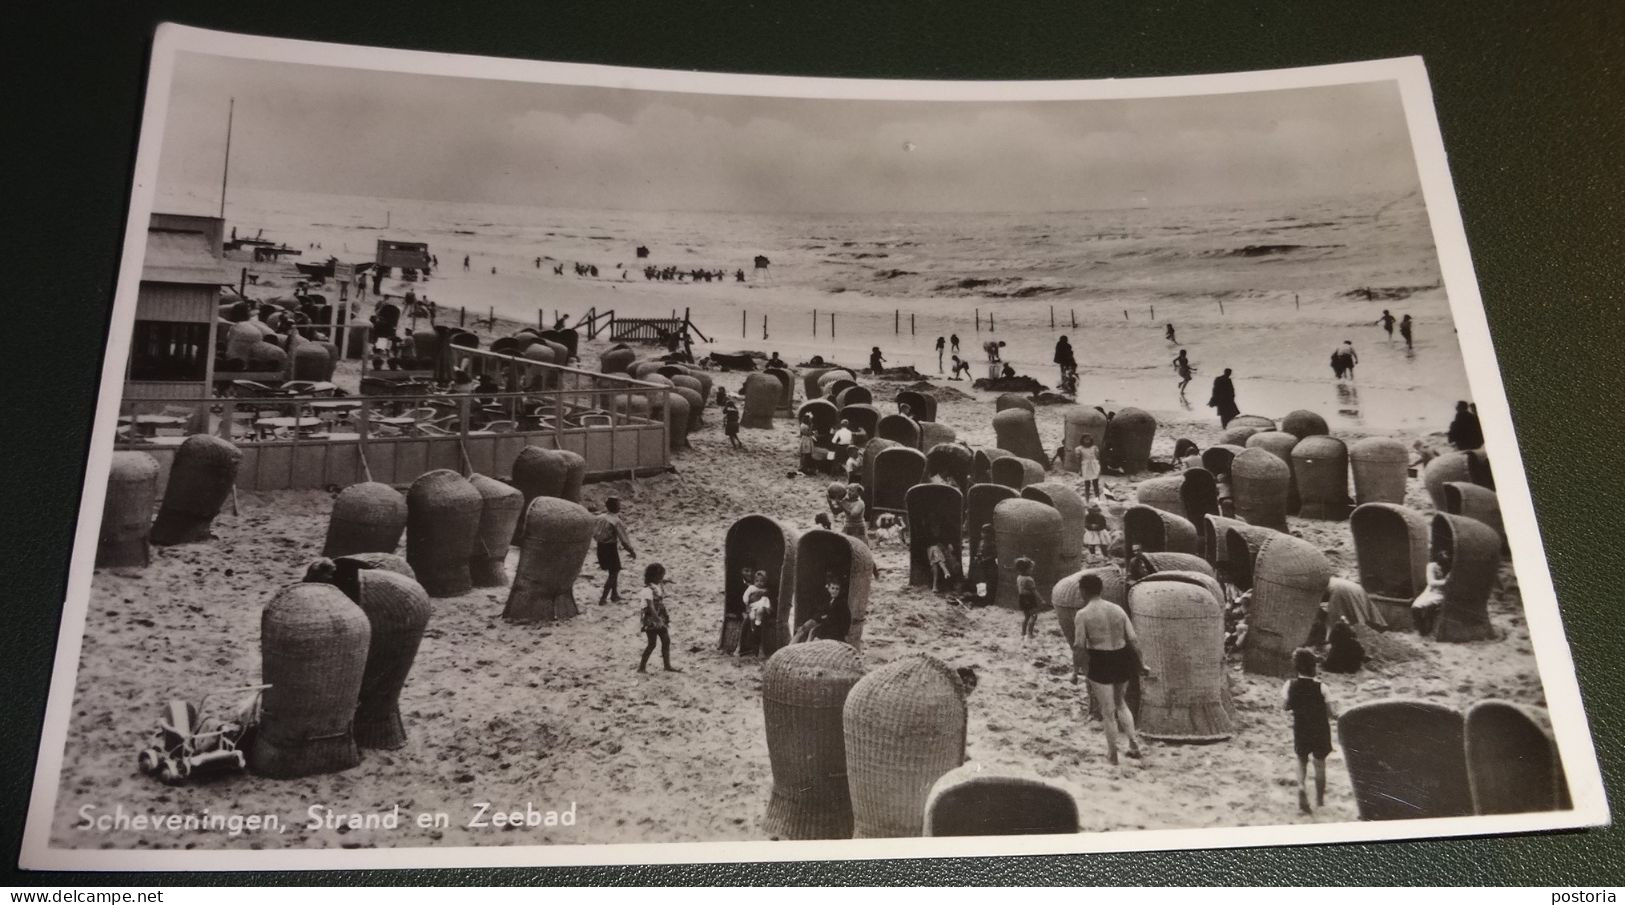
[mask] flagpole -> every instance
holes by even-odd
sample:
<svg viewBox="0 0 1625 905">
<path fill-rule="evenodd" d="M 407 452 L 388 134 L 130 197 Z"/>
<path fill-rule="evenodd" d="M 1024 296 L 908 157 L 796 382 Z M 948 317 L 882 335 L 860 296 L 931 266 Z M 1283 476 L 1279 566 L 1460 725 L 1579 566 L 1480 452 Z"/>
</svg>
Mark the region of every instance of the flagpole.
<svg viewBox="0 0 1625 905">
<path fill-rule="evenodd" d="M 231 98 L 228 110 L 228 125 L 226 139 L 225 157 L 223 165 L 222 182 L 220 201 L 220 219 L 224 222 L 226 201 L 227 181 L 229 174 L 229 165 L 232 125 L 234 110 L 234 98 Z"/>
</svg>

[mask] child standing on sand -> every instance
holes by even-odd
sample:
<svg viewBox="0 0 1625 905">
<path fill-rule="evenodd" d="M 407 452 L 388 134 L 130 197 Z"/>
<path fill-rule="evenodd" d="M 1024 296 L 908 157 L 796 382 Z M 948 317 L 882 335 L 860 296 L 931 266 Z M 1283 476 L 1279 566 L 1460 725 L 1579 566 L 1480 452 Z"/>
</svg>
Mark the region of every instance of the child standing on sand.
<svg viewBox="0 0 1625 905">
<path fill-rule="evenodd" d="M 640 619 L 641 628 L 648 640 L 637 670 L 646 673 L 648 661 L 658 642 L 660 646 L 665 672 L 681 672 L 672 666 L 670 657 L 669 616 L 665 603 L 666 570 L 662 564 L 651 563 L 645 568 L 644 589 L 639 593 L 643 606 Z"/>
<path fill-rule="evenodd" d="M 725 433 L 731 446 L 735 449 L 742 449 L 743 445 L 739 438 L 740 422 L 740 412 L 731 398 L 725 402 L 723 409 Z"/>
<path fill-rule="evenodd" d="M 1079 461 L 1079 473 L 1083 483 L 1084 495 L 1086 500 L 1100 497 L 1101 493 L 1100 485 L 1101 467 L 1099 452 L 1092 435 L 1085 433 L 1081 439 L 1076 451 Z"/>
<path fill-rule="evenodd" d="M 1316 677 L 1317 663 L 1313 650 L 1300 648 L 1294 652 L 1293 659 L 1296 677 L 1287 681 L 1282 690 L 1283 708 L 1293 714 L 1294 747 L 1298 762 L 1299 804 L 1301 814 L 1312 814 L 1307 791 L 1307 770 L 1310 757 L 1315 761 L 1316 806 L 1324 807 L 1326 783 L 1325 760 L 1332 749 L 1330 722 L 1332 710 L 1321 684 Z"/>
<path fill-rule="evenodd" d="M 1042 603 L 1033 574 L 1034 562 L 1029 558 L 1024 556 L 1018 558 L 1015 563 L 1017 571 L 1016 585 L 1018 594 L 1018 603 L 1023 615 L 1021 634 L 1023 641 L 1035 637 L 1035 627 L 1040 607 Z"/>
<path fill-rule="evenodd" d="M 630 558 L 636 559 L 636 553 L 630 542 L 626 527 L 620 516 L 620 500 L 612 496 L 605 501 L 606 512 L 598 516 L 593 530 L 598 564 L 606 573 L 606 578 L 599 602 L 603 606 L 607 601 L 622 602 L 618 590 L 618 575 L 622 568 L 619 553 L 623 546 Z"/>
</svg>

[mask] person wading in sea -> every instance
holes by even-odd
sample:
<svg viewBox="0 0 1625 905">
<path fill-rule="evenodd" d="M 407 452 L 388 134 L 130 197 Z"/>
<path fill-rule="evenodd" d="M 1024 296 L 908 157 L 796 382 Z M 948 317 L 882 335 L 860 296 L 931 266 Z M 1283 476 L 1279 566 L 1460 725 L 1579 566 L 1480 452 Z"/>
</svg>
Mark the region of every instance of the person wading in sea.
<svg viewBox="0 0 1625 905">
<path fill-rule="evenodd" d="M 1188 359 L 1186 350 L 1181 349 L 1176 357 L 1172 362 L 1172 368 L 1181 379 L 1178 387 L 1179 397 L 1184 398 L 1186 388 L 1191 381 L 1196 370 L 1191 364 Z"/>
<path fill-rule="evenodd" d="M 1388 309 L 1384 309 L 1381 317 L 1375 323 L 1384 328 L 1390 341 L 1392 340 L 1396 320 Z"/>
</svg>

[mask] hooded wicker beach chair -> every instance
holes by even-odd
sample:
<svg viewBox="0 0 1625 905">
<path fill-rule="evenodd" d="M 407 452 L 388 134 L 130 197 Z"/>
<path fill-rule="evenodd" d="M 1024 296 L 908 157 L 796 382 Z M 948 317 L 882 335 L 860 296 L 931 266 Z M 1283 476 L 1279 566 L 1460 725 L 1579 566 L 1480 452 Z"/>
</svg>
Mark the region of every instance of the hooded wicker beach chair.
<svg viewBox="0 0 1625 905">
<path fill-rule="evenodd" d="M 867 388 L 860 385 L 853 385 L 842 390 L 835 401 L 838 407 L 844 408 L 850 405 L 873 405 L 874 401 L 872 392 Z"/>
<path fill-rule="evenodd" d="M 815 398 L 803 403 L 797 410 L 797 417 L 798 421 L 810 415 L 815 432 L 826 436 L 838 426 L 841 419 L 835 406 L 827 400 Z"/>
<path fill-rule="evenodd" d="M 674 387 L 690 389 L 698 393 L 702 401 L 702 407 L 709 399 L 709 395 L 703 382 L 691 372 L 670 377 Z"/>
<path fill-rule="evenodd" d="M 1151 452 L 1158 424 L 1154 416 L 1138 408 L 1126 407 L 1116 413 L 1107 425 L 1102 454 L 1103 461 L 1113 463 L 1126 475 L 1134 475 L 1146 471 L 1150 465 Z"/>
<path fill-rule="evenodd" d="M 827 368 L 817 368 L 801 369 L 800 378 L 802 382 L 803 398 L 809 402 L 822 396 L 822 385 L 821 380 L 824 375 L 839 369 Z"/>
<path fill-rule="evenodd" d="M 1357 505 L 1375 502 L 1403 504 L 1405 499 L 1410 453 L 1403 443 L 1389 438 L 1369 437 L 1350 443 L 1348 454 Z"/>
<path fill-rule="evenodd" d="M 1196 554 L 1199 549 L 1199 539 L 1194 526 L 1186 519 L 1162 510 L 1143 505 L 1133 505 L 1126 510 L 1123 517 L 1124 552 L 1129 555 L 1137 548 L 1142 552 L 1174 552 Z"/>
<path fill-rule="evenodd" d="M 838 374 L 825 375 L 821 380 L 821 387 L 824 397 L 839 407 L 841 394 L 848 389 L 860 386 L 848 371 Z"/>
<path fill-rule="evenodd" d="M 1445 512 L 1475 520 L 1491 528 L 1501 537 L 1504 550 L 1507 538 L 1496 492 L 1476 484 L 1464 482 L 1447 482 L 1444 486 Z"/>
<path fill-rule="evenodd" d="M 1299 515 L 1304 518 L 1335 521 L 1346 519 L 1350 511 L 1348 453 L 1346 445 L 1335 437 L 1316 435 L 1300 440 L 1294 447 L 1292 453 L 1292 469 L 1299 500 Z"/>
<path fill-rule="evenodd" d="M 395 749 L 405 745 L 407 737 L 397 702 L 413 665 L 422 636 L 432 614 L 432 603 L 426 591 L 414 580 L 385 569 L 363 570 L 358 576 L 359 592 L 356 602 L 370 623 L 370 641 L 358 699 L 354 728 L 355 743 L 362 748 Z"/>
<path fill-rule="evenodd" d="M 741 428 L 754 429 L 773 429 L 773 421 L 782 393 L 782 385 L 778 379 L 765 373 L 753 373 L 747 376 L 743 388 L 744 403 L 740 422 Z"/>
<path fill-rule="evenodd" d="M 1282 418 L 1280 424 L 1280 430 L 1293 435 L 1301 441 L 1309 437 L 1329 434 L 1329 427 L 1324 417 L 1312 411 L 1306 410 L 1296 410 L 1289 413 Z"/>
<path fill-rule="evenodd" d="M 990 474 L 991 482 L 1019 491 L 1025 484 L 1027 473 L 1025 465 L 1026 460 L 1013 456 L 993 460 L 990 467 Z"/>
<path fill-rule="evenodd" d="M 947 424 L 939 422 L 920 422 L 918 426 L 920 431 L 920 448 L 927 451 L 944 444 L 954 444 L 957 439 L 957 433 L 954 428 Z"/>
<path fill-rule="evenodd" d="M 1464 742 L 1464 720 L 1460 712 L 1436 703 L 1407 700 L 1383 700 L 1355 705 L 1337 718 L 1337 736 L 1352 783 L 1359 817 L 1363 820 L 1389 820 L 1467 816 L 1473 813 Z"/>
<path fill-rule="evenodd" d="M 860 651 L 874 569 L 872 555 L 867 544 L 855 537 L 823 529 L 814 529 L 800 535 L 796 543 L 795 562 L 794 625 L 799 628 L 818 613 L 829 599 L 824 583 L 832 574 L 841 581 L 846 599 L 848 628 L 844 641 Z"/>
<path fill-rule="evenodd" d="M 972 762 L 943 774 L 932 787 L 925 805 L 925 835 L 931 837 L 944 836 L 1045 835 L 1079 832 L 1079 810 L 1077 800 L 1068 789 L 1042 778 L 1006 770 L 990 770 Z"/>
<path fill-rule="evenodd" d="M 1227 479 L 1230 474 L 1231 464 L 1235 456 L 1244 451 L 1245 447 L 1236 445 L 1218 444 L 1203 451 L 1201 455 L 1203 468 L 1209 472 L 1217 479 L 1223 478 Z"/>
<path fill-rule="evenodd" d="M 871 404 L 858 404 L 847 406 L 840 409 L 839 420 L 845 420 L 854 432 L 860 431 L 868 437 L 877 437 L 877 428 L 882 415 L 879 409 Z"/>
<path fill-rule="evenodd" d="M 1047 456 L 1037 428 L 1035 415 L 1031 410 L 1023 408 L 1008 408 L 998 412 L 993 416 L 992 425 L 996 436 L 998 447 L 1009 451 L 1016 456 L 1037 461 L 1047 461 Z"/>
<path fill-rule="evenodd" d="M 1032 574 L 1039 597 L 1047 605 L 1054 584 L 1059 575 L 1056 565 L 1063 533 L 1063 521 L 1059 512 L 1049 505 L 1028 499 L 1010 499 L 998 503 L 994 509 L 992 522 L 997 546 L 999 573 L 995 600 L 1000 607 L 1019 609 L 1016 561 L 1025 556 L 1033 562 Z"/>
<path fill-rule="evenodd" d="M 1441 548 L 1451 551 L 1450 565 L 1442 591 L 1444 598 L 1433 628 L 1433 637 L 1440 642 L 1461 642 L 1489 640 L 1497 637 L 1488 615 L 1488 599 L 1497 582 L 1500 564 L 1501 538 L 1493 529 L 1479 521 L 1461 516 L 1439 513 L 1434 515 L 1430 524 L 1430 555 L 1435 557 Z"/>
<path fill-rule="evenodd" d="M 1062 519 L 1061 537 L 1056 559 L 1056 575 L 1061 576 L 1070 575 L 1081 569 L 1087 507 L 1083 499 L 1070 486 L 1056 482 L 1040 482 L 1022 487 L 1021 496 L 1050 506 L 1058 512 Z"/>
<path fill-rule="evenodd" d="M 392 553 L 397 550 L 407 523 L 407 502 L 404 496 L 389 485 L 376 482 L 364 482 L 348 486 L 335 497 L 323 551 L 323 556 L 336 557 L 358 553 L 377 552 Z"/>
<path fill-rule="evenodd" d="M 330 360 L 328 351 L 322 344 L 315 342 L 305 342 L 298 345 L 293 352 L 291 367 L 292 379 L 320 382 L 328 379 L 330 372 Z"/>
<path fill-rule="evenodd" d="M 1216 583 L 1217 574 L 1212 565 L 1198 555 L 1178 552 L 1143 552 L 1128 559 L 1128 574 L 1132 583 L 1172 572 L 1198 574 L 1206 577 L 1212 585 L 1217 599 L 1222 599 L 1222 593 Z"/>
<path fill-rule="evenodd" d="M 900 406 L 907 405 L 913 418 L 922 424 L 936 421 L 937 405 L 936 397 L 927 393 L 911 390 L 903 390 L 898 393 L 894 401 Z"/>
<path fill-rule="evenodd" d="M 1161 575 L 1134 584 L 1130 592 L 1132 618 L 1143 662 L 1151 674 L 1141 678 L 1137 725 L 1143 736 L 1167 741 L 1210 742 L 1227 739 L 1234 733 L 1225 691 L 1227 681 L 1224 644 L 1224 619 L 1220 600 L 1209 586 L 1184 580 L 1164 580 Z"/>
<path fill-rule="evenodd" d="M 671 440 L 673 450 L 688 447 L 688 434 L 703 428 L 704 397 L 697 389 L 684 386 L 678 386 L 673 389 L 671 395 L 674 399 L 679 397 L 686 403 L 688 415 L 682 431 L 682 441 L 681 446 L 677 445 L 675 439 Z"/>
<path fill-rule="evenodd" d="M 991 470 L 992 462 L 1000 458 L 1011 457 L 1015 455 L 1007 450 L 996 448 L 984 448 L 973 451 L 972 472 L 972 484 L 991 483 Z"/>
<path fill-rule="evenodd" d="M 1018 498 L 1019 494 L 1013 489 L 1001 484 L 984 483 L 972 485 L 966 496 L 965 517 L 965 535 L 968 542 L 970 558 L 974 561 L 980 550 L 982 526 L 993 524 L 993 513 L 996 506 L 1003 501 Z"/>
<path fill-rule="evenodd" d="M 1409 629 L 1412 625 L 1410 606 L 1426 586 L 1426 570 L 1429 552 L 1429 524 L 1425 515 L 1404 506 L 1390 503 L 1367 503 L 1356 507 L 1349 521 L 1358 565 L 1360 584 L 1392 629 Z"/>
<path fill-rule="evenodd" d="M 1545 710 L 1500 700 L 1484 700 L 1469 706 L 1465 718 L 1465 748 L 1469 783 L 1475 814 L 1503 814 L 1568 810 L 1572 805 L 1561 757 L 1550 726 L 1549 716 Z"/>
<path fill-rule="evenodd" d="M 852 838 L 853 816 L 848 782 L 843 707 L 852 688 L 863 676 L 863 665 L 857 652 L 849 645 L 830 639 L 787 646 L 771 656 L 762 672 L 762 691 L 765 729 L 773 779 L 772 791 L 764 820 L 764 830 L 777 839 L 825 839 Z"/>
<path fill-rule="evenodd" d="M 874 500 L 873 509 L 877 512 L 907 513 L 906 496 L 910 488 L 925 480 L 926 456 L 915 448 L 900 446 L 884 450 L 875 458 L 875 465 L 873 494 Z"/>
<path fill-rule="evenodd" d="M 454 597 L 468 592 L 472 587 L 469 562 L 478 541 L 483 502 L 480 492 L 458 473 L 444 468 L 426 473 L 413 482 L 407 494 L 408 517 L 406 555 L 424 588 L 434 597 Z"/>
<path fill-rule="evenodd" d="M 877 423 L 876 436 L 919 450 L 921 443 L 920 426 L 911 418 L 897 414 L 884 415 Z"/>
<path fill-rule="evenodd" d="M 358 553 L 335 558 L 335 562 L 342 575 L 346 563 L 354 564 L 349 567 L 357 571 L 372 569 L 379 569 L 393 572 L 416 581 L 416 573 L 404 557 L 393 553 Z"/>
<path fill-rule="evenodd" d="M 738 649 L 744 635 L 741 631 L 746 614 L 743 598 L 747 585 L 742 575 L 744 569 L 765 572 L 773 610 L 756 639 L 756 649 L 740 652 L 769 655 L 788 644 L 795 628 L 790 621 L 794 608 L 796 573 L 796 548 L 801 534 L 788 524 L 763 515 L 753 514 L 738 519 L 729 528 L 724 541 L 723 585 L 724 591 L 722 633 L 718 648 L 730 653 Z"/>
<path fill-rule="evenodd" d="M 1248 608 L 1249 631 L 1244 651 L 1244 666 L 1247 671 L 1264 675 L 1287 677 L 1293 675 L 1292 657 L 1295 650 L 1307 642 L 1332 575 L 1331 565 L 1318 548 L 1304 540 L 1285 534 L 1278 534 L 1266 540 L 1259 549 L 1252 571 L 1253 598 Z"/>
<path fill-rule="evenodd" d="M 1142 506 L 1147 506 L 1177 516 L 1188 518 L 1185 511 L 1182 492 L 1184 481 L 1182 473 L 1139 481 L 1135 486 L 1135 501 Z"/>
<path fill-rule="evenodd" d="M 1080 461 L 1076 451 L 1084 435 L 1092 436 L 1096 450 L 1104 447 L 1107 422 L 1106 416 L 1096 408 L 1087 406 L 1068 406 L 1063 412 L 1063 432 L 1064 442 L 1063 465 L 1066 471 L 1077 473 L 1080 469 Z"/>
<path fill-rule="evenodd" d="M 95 562 L 95 568 L 139 568 L 147 566 L 150 560 L 149 539 L 157 493 L 157 481 L 160 469 L 156 459 L 143 452 L 115 452 L 111 464 Z"/>
<path fill-rule="evenodd" d="M 1296 481 L 1292 471 L 1295 464 L 1292 453 L 1298 442 L 1295 436 L 1284 431 L 1261 431 L 1250 436 L 1245 444 L 1247 448 L 1261 448 L 1271 453 L 1287 466 L 1288 472 L 1286 514 L 1296 515 L 1299 511 L 1300 503 Z"/>
<path fill-rule="evenodd" d="M 878 461 L 881 454 L 891 449 L 907 448 L 895 441 L 883 438 L 875 438 L 863 443 L 863 460 L 861 474 L 861 481 L 863 489 L 863 498 L 866 508 L 872 509 L 875 503 L 875 490 L 878 480 L 877 473 Z"/>
<path fill-rule="evenodd" d="M 853 810 L 855 838 L 899 838 L 920 836 L 924 830 L 925 804 L 936 781 L 965 761 L 967 718 L 964 688 L 954 670 L 936 658 L 921 654 L 911 654 L 865 674 L 848 693 L 843 714 L 848 779 Z"/>
<path fill-rule="evenodd" d="M 928 476 L 937 476 L 957 487 L 963 493 L 969 490 L 974 455 L 970 449 L 956 443 L 945 443 L 931 447 L 927 454 L 926 472 Z"/>
<path fill-rule="evenodd" d="M 1192 467 L 1183 472 L 1179 493 L 1184 517 L 1196 527 L 1205 549 L 1208 530 L 1208 517 L 1220 515 L 1217 483 L 1213 473 L 1202 467 Z"/>
<path fill-rule="evenodd" d="M 499 587 L 507 584 L 506 561 L 524 506 L 523 493 L 513 486 L 483 475 L 470 475 L 469 482 L 480 495 L 482 500 L 481 514 L 474 548 L 469 562 L 470 576 L 475 587 Z"/>
<path fill-rule="evenodd" d="M 1260 427 L 1248 425 L 1237 426 L 1233 423 L 1221 432 L 1218 439 L 1218 445 L 1245 448 L 1248 439 L 1253 435 L 1260 432 Z"/>
<path fill-rule="evenodd" d="M 773 377 L 780 382 L 780 393 L 777 408 L 779 413 L 788 414 L 794 407 L 794 388 L 795 380 L 793 376 L 788 370 L 781 368 L 766 368 L 763 373 Z"/>
<path fill-rule="evenodd" d="M 1471 463 L 1471 453 L 1464 451 L 1444 453 L 1433 459 L 1424 467 L 1422 475 L 1424 486 L 1435 508 L 1440 511 L 1446 511 L 1445 485 L 1454 482 L 1473 482 Z"/>
<path fill-rule="evenodd" d="M 268 602 L 261 614 L 262 681 L 269 685 L 262 698 L 262 713 L 250 752 L 250 765 L 255 772 L 274 778 L 289 778 L 342 771 L 360 762 L 353 729 L 372 632 L 368 618 L 361 608 L 334 585 L 302 582 L 284 588 Z"/>
<path fill-rule="evenodd" d="M 1030 398 L 1016 393 L 1004 393 L 995 398 L 995 413 L 1013 409 L 1021 409 L 1032 413 L 1036 413 L 1036 406 Z"/>
<path fill-rule="evenodd" d="M 572 589 L 592 544 L 596 518 L 579 504 L 550 497 L 538 497 L 529 504 L 523 516 L 524 526 L 519 561 L 502 617 L 510 621 L 525 622 L 571 618 L 579 613 Z"/>
<path fill-rule="evenodd" d="M 151 543 L 164 546 L 205 541 L 209 539 L 212 522 L 232 492 L 242 452 L 226 440 L 210 435 L 196 434 L 186 438 L 177 449 L 170 471 L 162 502 L 149 534 Z"/>
<path fill-rule="evenodd" d="M 1277 425 L 1274 420 L 1264 416 L 1249 414 L 1242 414 L 1232 419 L 1228 427 L 1232 428 L 1243 427 L 1249 427 L 1261 431 L 1272 431 L 1277 430 Z"/>
<path fill-rule="evenodd" d="M 929 551 L 932 546 L 942 544 L 948 548 L 950 578 L 963 577 L 962 551 L 963 547 L 962 526 L 964 499 L 957 487 L 944 484 L 922 483 L 907 489 L 905 501 L 909 530 L 910 558 L 910 585 L 931 587 L 932 579 Z"/>
<path fill-rule="evenodd" d="M 672 452 L 679 452 L 689 448 L 688 433 L 692 415 L 692 411 L 688 399 L 674 389 L 657 399 L 652 411 L 655 418 L 664 420 L 667 427 L 668 448 Z"/>
<path fill-rule="evenodd" d="M 1224 532 L 1225 566 L 1231 582 L 1243 591 L 1252 589 L 1254 585 L 1254 567 L 1258 553 L 1266 541 L 1280 533 L 1272 529 L 1240 523 L 1227 527 Z"/>
<path fill-rule="evenodd" d="M 1287 530 L 1286 518 L 1291 480 L 1291 469 L 1276 455 L 1261 447 L 1251 447 L 1235 457 L 1231 464 L 1231 485 L 1236 516 L 1249 524 L 1281 531 Z"/>
</svg>

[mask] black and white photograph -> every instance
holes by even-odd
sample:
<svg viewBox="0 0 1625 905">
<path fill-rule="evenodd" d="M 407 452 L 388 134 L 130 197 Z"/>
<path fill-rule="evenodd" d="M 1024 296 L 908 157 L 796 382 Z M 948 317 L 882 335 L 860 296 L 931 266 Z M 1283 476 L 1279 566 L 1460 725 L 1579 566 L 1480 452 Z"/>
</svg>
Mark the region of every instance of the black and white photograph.
<svg viewBox="0 0 1625 905">
<path fill-rule="evenodd" d="M 1278 845 L 1524 832 L 1606 824 L 1609 812 L 1420 58 L 1265 72 L 1074 82 L 902 82 L 726 75 L 491 59 L 246 37 L 166 25 L 157 34 L 68 594 L 22 859 L 24 868 L 215 869 L 833 859 Z"/>
</svg>

